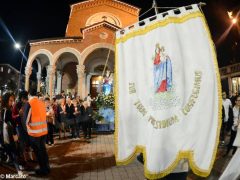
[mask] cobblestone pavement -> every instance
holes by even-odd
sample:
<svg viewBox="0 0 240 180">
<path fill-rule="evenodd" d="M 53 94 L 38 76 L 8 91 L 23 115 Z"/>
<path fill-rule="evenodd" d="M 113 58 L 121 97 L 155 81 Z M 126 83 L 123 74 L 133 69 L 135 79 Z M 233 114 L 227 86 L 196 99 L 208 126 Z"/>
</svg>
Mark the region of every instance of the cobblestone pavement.
<svg viewBox="0 0 240 180">
<path fill-rule="evenodd" d="M 52 179 L 56 180 L 67 179 L 92 180 L 144 180 L 143 167 L 138 161 L 134 161 L 134 162 L 126 166 L 116 166 L 114 155 L 114 138 L 112 134 L 108 135 L 93 135 L 92 139 L 88 142 L 83 139 L 74 139 L 56 140 L 54 146 L 47 147 L 50 160 L 51 168 L 51 172 L 49 176 L 43 179 Z M 225 158 L 222 157 L 223 151 L 220 147 L 215 164 L 213 170 L 211 174 L 208 178 L 201 178 L 197 176 L 190 172 L 188 176 L 188 180 L 203 180 L 201 179 L 214 180 L 218 178 L 226 166 L 231 157 L 229 156 Z M 0 173 L 9 173 L 11 171 L 1 166 Z M 28 178 L 29 179 L 41 179 L 30 172 Z"/>
</svg>

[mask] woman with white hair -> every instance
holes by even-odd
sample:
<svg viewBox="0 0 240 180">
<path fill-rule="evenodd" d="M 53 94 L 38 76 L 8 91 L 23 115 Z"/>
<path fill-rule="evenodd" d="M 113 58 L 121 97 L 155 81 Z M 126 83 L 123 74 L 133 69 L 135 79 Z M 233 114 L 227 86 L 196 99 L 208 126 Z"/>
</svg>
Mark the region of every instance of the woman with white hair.
<svg viewBox="0 0 240 180">
<path fill-rule="evenodd" d="M 58 100 L 57 109 L 56 119 L 59 125 L 59 139 L 63 138 L 62 137 L 62 132 L 63 134 L 64 139 L 66 137 L 65 134 L 66 134 L 65 127 L 65 120 L 66 108 L 65 104 L 66 106 L 66 102 L 65 98 L 62 98 Z"/>
</svg>

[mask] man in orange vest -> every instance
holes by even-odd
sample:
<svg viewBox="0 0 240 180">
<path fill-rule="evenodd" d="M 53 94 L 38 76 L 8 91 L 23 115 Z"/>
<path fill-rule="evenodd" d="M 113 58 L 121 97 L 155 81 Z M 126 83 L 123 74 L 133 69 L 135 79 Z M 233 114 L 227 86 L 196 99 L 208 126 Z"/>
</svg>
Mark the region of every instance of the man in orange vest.
<svg viewBox="0 0 240 180">
<path fill-rule="evenodd" d="M 50 172 L 49 161 L 48 156 L 45 145 L 46 141 L 46 135 L 48 134 L 46 116 L 46 108 L 44 103 L 38 99 L 36 89 L 31 89 L 29 93 L 30 94 L 29 103 L 26 104 L 24 108 L 24 119 L 29 137 L 31 145 L 34 151 L 38 161 L 39 165 L 40 168 L 36 170 L 36 174 L 39 175 L 48 175 Z"/>
</svg>

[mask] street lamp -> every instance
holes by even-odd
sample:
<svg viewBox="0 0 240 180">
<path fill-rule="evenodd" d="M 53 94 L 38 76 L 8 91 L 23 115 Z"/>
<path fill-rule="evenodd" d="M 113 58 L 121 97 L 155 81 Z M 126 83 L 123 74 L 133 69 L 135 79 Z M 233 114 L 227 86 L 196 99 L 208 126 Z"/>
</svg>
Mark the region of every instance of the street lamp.
<svg viewBox="0 0 240 180">
<path fill-rule="evenodd" d="M 233 12 L 232 11 L 228 12 L 230 11 L 227 12 L 230 19 L 232 23 L 232 24 L 236 24 L 238 20 L 237 18 L 239 13 L 238 12 L 237 17 L 233 17 Z"/>
<path fill-rule="evenodd" d="M 21 58 L 22 56 L 21 61 L 20 70 L 19 77 L 18 86 L 17 84 L 18 90 L 18 96 L 19 94 L 20 88 L 21 78 L 21 74 L 22 68 L 23 60 L 25 57 L 25 53 L 28 42 L 26 43 L 25 44 L 23 52 L 21 51 L 21 47 L 20 43 L 18 43 L 16 42 L 14 46 L 15 46 L 15 48 L 19 50 L 21 53 Z"/>
<path fill-rule="evenodd" d="M 14 43 L 16 44 L 14 45 L 16 49 L 20 49 L 21 47 L 22 46 L 18 43 Z"/>
<path fill-rule="evenodd" d="M 233 18 L 232 21 L 233 24 L 236 24 L 237 23 L 237 19 L 235 18 Z"/>
</svg>

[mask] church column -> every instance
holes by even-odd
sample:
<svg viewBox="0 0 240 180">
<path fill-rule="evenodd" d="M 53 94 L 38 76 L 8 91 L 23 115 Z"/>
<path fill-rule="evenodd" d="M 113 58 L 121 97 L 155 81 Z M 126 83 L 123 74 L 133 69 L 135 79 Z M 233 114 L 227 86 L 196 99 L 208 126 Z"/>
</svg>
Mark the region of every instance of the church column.
<svg viewBox="0 0 240 180">
<path fill-rule="evenodd" d="M 57 94 L 60 94 L 62 90 L 61 88 L 62 86 L 62 77 L 63 73 L 61 71 L 57 71 Z"/>
<path fill-rule="evenodd" d="M 52 84 L 53 90 L 52 89 L 53 92 L 53 97 L 55 95 L 56 91 L 56 72 L 54 72 L 53 77 L 53 86 Z"/>
<path fill-rule="evenodd" d="M 85 66 L 83 65 L 77 65 L 77 69 L 78 81 L 78 96 L 79 96 L 83 99 L 85 95 L 84 96 L 85 88 L 85 83 L 84 85 L 86 75 L 85 74 Z"/>
<path fill-rule="evenodd" d="M 32 67 L 30 67 L 26 66 L 25 69 L 25 90 L 28 91 L 29 91 L 29 82 L 30 76 L 32 72 Z"/>
<path fill-rule="evenodd" d="M 53 88 L 54 82 L 53 83 L 54 79 L 55 71 L 55 66 L 51 65 L 50 64 L 47 68 L 47 75 L 49 83 L 48 90 L 50 98 L 54 97 L 53 96 L 54 86 Z"/>
<path fill-rule="evenodd" d="M 49 81 L 48 72 L 45 80 L 45 93 L 48 94 L 49 94 Z M 47 67 L 46 66 L 46 68 L 47 68 Z"/>
<path fill-rule="evenodd" d="M 86 90 L 85 95 L 89 94 L 90 92 L 91 83 L 90 85 L 92 75 L 90 74 L 88 74 L 86 80 L 86 86 L 87 92 Z"/>
<path fill-rule="evenodd" d="M 41 72 L 38 72 L 37 75 L 37 92 L 40 92 L 41 84 Z"/>
</svg>

